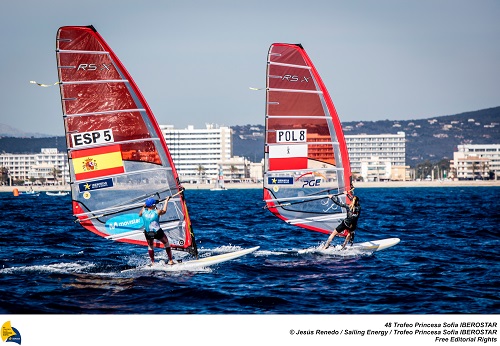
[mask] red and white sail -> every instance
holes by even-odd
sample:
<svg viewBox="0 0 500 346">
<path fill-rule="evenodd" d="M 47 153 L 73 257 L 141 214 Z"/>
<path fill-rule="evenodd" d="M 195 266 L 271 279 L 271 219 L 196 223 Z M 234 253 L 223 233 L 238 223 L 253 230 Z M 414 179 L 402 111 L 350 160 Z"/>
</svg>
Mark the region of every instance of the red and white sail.
<svg viewBox="0 0 500 346">
<path fill-rule="evenodd" d="M 161 216 L 160 222 L 174 250 L 183 250 L 196 254 L 196 246 L 185 200 L 176 170 L 162 133 L 152 112 L 136 84 L 116 55 L 93 26 L 66 26 L 59 29 L 57 33 L 56 46 L 57 66 L 68 153 L 74 214 L 81 225 L 94 233 L 112 240 L 142 245 L 146 245 L 141 219 L 138 214 L 146 198 L 154 196 L 161 204 L 170 196 L 167 214 Z"/>
<path fill-rule="evenodd" d="M 275 215 L 288 223 L 308 229 L 324 233 L 331 233 L 345 215 L 345 211 L 332 202 L 327 196 L 331 194 L 341 195 L 345 191 L 351 190 L 351 176 L 348 152 L 340 121 L 328 92 L 312 62 L 300 44 L 275 43 L 269 49 L 267 63 L 265 157 L 264 178 L 264 200 L 268 209 Z"/>
</svg>

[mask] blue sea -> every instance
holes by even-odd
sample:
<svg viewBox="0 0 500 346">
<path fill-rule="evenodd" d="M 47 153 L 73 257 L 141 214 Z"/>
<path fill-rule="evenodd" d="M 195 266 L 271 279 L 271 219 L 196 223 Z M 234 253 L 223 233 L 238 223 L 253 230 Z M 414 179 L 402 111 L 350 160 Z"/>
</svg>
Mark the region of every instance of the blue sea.
<svg viewBox="0 0 500 346">
<path fill-rule="evenodd" d="M 362 213 L 356 237 L 357 242 L 396 237 L 402 240 L 397 246 L 379 252 L 350 256 L 307 253 L 299 254 L 299 250 L 315 247 L 326 240 L 327 235 L 309 231 L 288 225 L 263 208 L 262 191 L 258 189 L 216 191 L 202 190 L 185 190 L 200 255 L 216 254 L 257 246 L 261 248 L 249 255 L 202 270 L 170 273 L 137 271 L 126 273 L 120 271 L 148 262 L 147 250 L 143 247 L 106 240 L 84 229 L 73 220 L 69 196 L 14 197 L 11 193 L 0 193 L 1 216 L 0 223 L 0 314 L 153 314 L 244 315 L 285 314 L 289 315 L 376 314 L 467 314 L 494 315 L 500 313 L 500 268 L 499 261 L 500 187 L 410 187 L 406 188 L 357 188 L 356 193 L 362 202 Z M 165 258 L 164 250 L 156 249 L 156 258 Z"/>
</svg>

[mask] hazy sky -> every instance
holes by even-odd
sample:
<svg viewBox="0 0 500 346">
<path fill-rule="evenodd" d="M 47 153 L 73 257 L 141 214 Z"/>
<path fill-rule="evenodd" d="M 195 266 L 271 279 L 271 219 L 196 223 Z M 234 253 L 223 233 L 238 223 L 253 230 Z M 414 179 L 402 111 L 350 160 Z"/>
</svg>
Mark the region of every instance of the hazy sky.
<svg viewBox="0 0 500 346">
<path fill-rule="evenodd" d="M 156 116 L 160 124 L 172 124 L 181 129 L 191 124 L 198 128 L 210 123 L 225 125 L 264 124 L 265 95 L 263 91 L 251 91 L 248 87 L 265 87 L 266 55 L 272 42 L 302 43 L 326 84 L 342 121 L 426 118 L 500 106 L 500 0 L 417 0 L 413 1 L 393 0 L 306 0 L 223 1 L 165 0 L 84 0 L 2 0 L 0 13 L 1 41 L 1 123 L 29 132 L 38 132 L 54 135 L 64 135 L 58 87 L 42 88 L 29 84 L 30 79 L 45 83 L 56 83 L 55 37 L 58 27 L 68 25 L 94 25 L 122 61 L 138 85 Z"/>
</svg>

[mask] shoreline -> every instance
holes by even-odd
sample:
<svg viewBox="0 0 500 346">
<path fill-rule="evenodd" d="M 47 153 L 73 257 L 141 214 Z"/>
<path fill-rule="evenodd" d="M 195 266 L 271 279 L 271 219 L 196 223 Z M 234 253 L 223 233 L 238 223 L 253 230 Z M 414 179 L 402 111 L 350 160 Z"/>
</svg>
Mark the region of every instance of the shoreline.
<svg viewBox="0 0 500 346">
<path fill-rule="evenodd" d="M 500 180 L 491 180 L 483 181 L 479 180 L 475 181 L 436 181 L 400 181 L 378 182 L 357 182 L 354 184 L 355 188 L 394 188 L 417 187 L 468 187 L 491 186 L 500 186 Z M 262 189 L 262 183 L 225 183 L 226 190 L 241 189 Z M 59 191 L 70 191 L 69 185 L 63 186 L 38 186 L 33 188 L 36 192 Z M 196 184 L 184 183 L 183 185 L 186 190 L 209 190 L 215 187 L 211 184 Z M 0 186 L 0 192 L 7 192 L 11 193 L 17 188 L 19 192 L 25 192 L 29 190 L 30 186 Z"/>
</svg>

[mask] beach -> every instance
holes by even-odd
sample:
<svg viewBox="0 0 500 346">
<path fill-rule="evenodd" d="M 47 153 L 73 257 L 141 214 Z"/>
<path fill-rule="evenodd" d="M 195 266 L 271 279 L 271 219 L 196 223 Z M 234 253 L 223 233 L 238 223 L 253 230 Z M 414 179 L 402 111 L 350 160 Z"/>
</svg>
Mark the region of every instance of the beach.
<svg viewBox="0 0 500 346">
<path fill-rule="evenodd" d="M 355 182 L 354 184 L 355 188 L 394 188 L 417 187 L 459 187 L 500 186 L 500 180 L 489 180 L 463 181 L 435 180 L 433 181 L 399 181 L 377 182 Z M 236 189 L 260 189 L 263 187 L 262 183 L 225 183 L 225 188 L 229 190 Z M 50 191 L 70 191 L 69 185 L 62 186 L 35 186 L 33 190 L 43 192 Z M 186 190 L 208 190 L 214 188 L 214 184 L 196 184 L 184 183 L 183 185 Z M 18 189 L 19 192 L 24 192 L 30 190 L 30 186 L 0 186 L 0 192 L 13 192 L 14 189 Z"/>
</svg>

